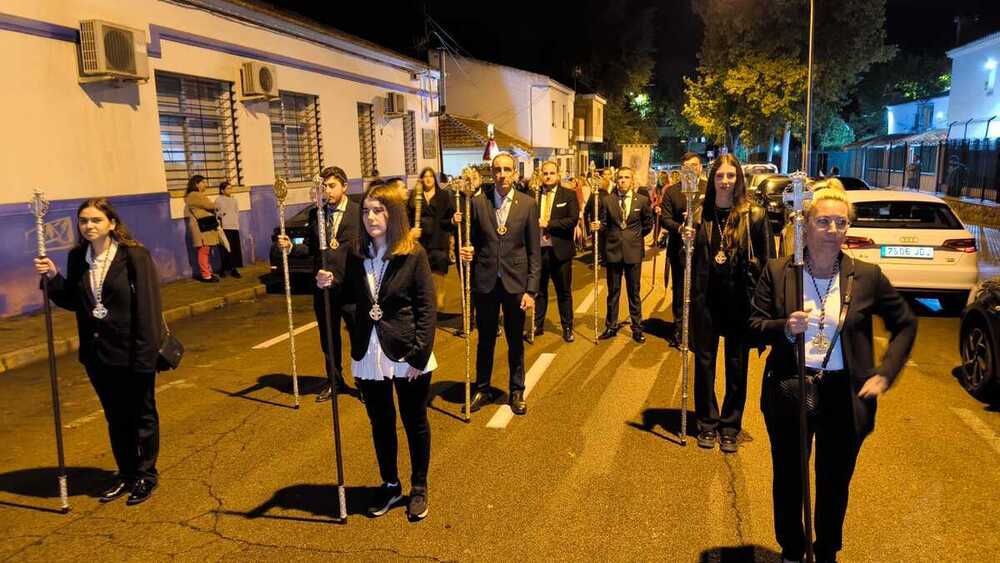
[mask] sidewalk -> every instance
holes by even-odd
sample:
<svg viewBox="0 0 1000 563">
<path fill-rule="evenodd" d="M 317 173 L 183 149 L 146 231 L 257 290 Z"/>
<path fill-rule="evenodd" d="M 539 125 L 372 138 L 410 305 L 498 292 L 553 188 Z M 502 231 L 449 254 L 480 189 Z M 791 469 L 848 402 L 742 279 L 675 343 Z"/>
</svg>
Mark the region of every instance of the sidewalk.
<svg viewBox="0 0 1000 563">
<path fill-rule="evenodd" d="M 205 313 L 232 303 L 253 299 L 266 293 L 265 287 L 259 279 L 270 271 L 267 262 L 259 262 L 242 269 L 242 279 L 226 277 L 216 284 L 206 284 L 188 278 L 164 284 L 161 288 L 161 292 L 164 315 L 168 324 L 176 320 Z M 48 356 L 44 319 L 44 314 L 37 314 L 0 319 L 0 373 L 25 365 L 45 360 Z M 53 306 L 53 326 L 56 355 L 75 353 L 79 346 L 74 313 Z"/>
</svg>

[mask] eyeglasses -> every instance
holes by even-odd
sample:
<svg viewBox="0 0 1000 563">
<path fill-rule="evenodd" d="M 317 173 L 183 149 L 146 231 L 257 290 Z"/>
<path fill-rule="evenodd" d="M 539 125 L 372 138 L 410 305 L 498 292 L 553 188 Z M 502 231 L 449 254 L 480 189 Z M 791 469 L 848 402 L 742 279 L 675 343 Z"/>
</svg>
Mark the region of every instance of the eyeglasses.
<svg viewBox="0 0 1000 563">
<path fill-rule="evenodd" d="M 829 230 L 831 225 L 835 225 L 837 229 L 842 231 L 847 229 L 850 225 L 850 221 L 846 218 L 840 217 L 833 218 L 829 217 L 818 217 L 813 220 L 814 225 L 823 230 Z"/>
</svg>

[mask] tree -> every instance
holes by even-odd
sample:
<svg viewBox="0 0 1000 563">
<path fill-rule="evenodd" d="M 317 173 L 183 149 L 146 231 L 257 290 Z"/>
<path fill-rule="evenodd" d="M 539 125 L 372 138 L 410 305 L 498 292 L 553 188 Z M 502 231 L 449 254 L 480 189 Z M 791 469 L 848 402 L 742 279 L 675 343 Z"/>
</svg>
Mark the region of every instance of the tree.
<svg viewBox="0 0 1000 563">
<path fill-rule="evenodd" d="M 823 129 L 823 133 L 819 142 L 819 148 L 824 149 L 839 149 L 855 140 L 854 132 L 849 124 L 844 121 L 840 116 L 833 116 Z"/>
<path fill-rule="evenodd" d="M 944 55 L 928 55 L 904 53 L 887 62 L 874 65 L 869 72 L 865 74 L 858 86 L 855 97 L 846 109 L 847 119 L 859 139 L 868 138 L 887 133 L 885 106 L 907 101 L 927 98 L 942 95 L 950 89 L 950 60 Z"/>
</svg>

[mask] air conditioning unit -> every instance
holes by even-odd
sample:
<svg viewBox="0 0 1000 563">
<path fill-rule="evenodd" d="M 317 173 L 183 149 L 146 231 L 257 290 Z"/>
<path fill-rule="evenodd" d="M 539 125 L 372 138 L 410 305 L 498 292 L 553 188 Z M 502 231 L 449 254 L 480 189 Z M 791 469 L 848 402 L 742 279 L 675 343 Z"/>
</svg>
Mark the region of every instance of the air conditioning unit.
<svg viewBox="0 0 1000 563">
<path fill-rule="evenodd" d="M 99 20 L 82 20 L 80 24 L 80 83 L 108 80 L 148 80 L 149 74 L 146 47 L 146 36 L 143 30 L 126 27 Z"/>
<path fill-rule="evenodd" d="M 387 92 L 384 103 L 384 118 L 389 119 L 404 116 L 406 111 L 405 104 L 405 96 L 401 93 Z"/>
<path fill-rule="evenodd" d="M 257 62 L 246 62 L 242 64 L 241 71 L 242 90 L 244 99 L 270 99 L 279 97 L 279 93 L 276 78 L 276 66 Z"/>
</svg>

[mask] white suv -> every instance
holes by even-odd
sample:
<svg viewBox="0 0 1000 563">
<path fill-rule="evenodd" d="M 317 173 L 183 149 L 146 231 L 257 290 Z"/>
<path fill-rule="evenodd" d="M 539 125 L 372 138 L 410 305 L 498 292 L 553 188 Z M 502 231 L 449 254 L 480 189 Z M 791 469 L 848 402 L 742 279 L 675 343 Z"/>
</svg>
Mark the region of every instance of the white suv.
<svg viewBox="0 0 1000 563">
<path fill-rule="evenodd" d="M 920 193 L 885 190 L 847 191 L 847 197 L 854 205 L 856 217 L 848 231 L 844 247 L 847 253 L 859 259 L 878 264 L 895 287 L 901 291 L 918 292 L 933 292 L 940 295 L 942 304 L 949 309 L 959 309 L 966 304 L 970 290 L 977 284 L 979 275 L 977 251 L 975 239 L 944 201 L 932 195 Z"/>
</svg>

